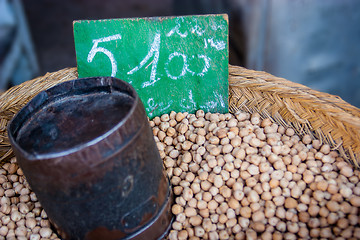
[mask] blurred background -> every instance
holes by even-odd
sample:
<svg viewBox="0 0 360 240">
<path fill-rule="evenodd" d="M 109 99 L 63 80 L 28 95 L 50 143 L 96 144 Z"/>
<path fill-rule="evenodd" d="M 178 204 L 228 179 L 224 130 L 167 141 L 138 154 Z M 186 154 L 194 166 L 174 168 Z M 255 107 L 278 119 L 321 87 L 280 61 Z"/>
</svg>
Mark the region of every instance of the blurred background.
<svg viewBox="0 0 360 240">
<path fill-rule="evenodd" d="M 229 63 L 253 69 L 266 71 L 280 77 L 303 84 L 320 91 L 337 95 L 355 106 L 360 107 L 360 0 L 213 0 L 68 0 L 0 0 L 0 90 L 5 90 L 9 87 L 41 75 L 67 67 L 76 66 L 72 24 L 72 20 L 119 18 L 219 13 L 227 13 L 229 17 Z"/>
</svg>

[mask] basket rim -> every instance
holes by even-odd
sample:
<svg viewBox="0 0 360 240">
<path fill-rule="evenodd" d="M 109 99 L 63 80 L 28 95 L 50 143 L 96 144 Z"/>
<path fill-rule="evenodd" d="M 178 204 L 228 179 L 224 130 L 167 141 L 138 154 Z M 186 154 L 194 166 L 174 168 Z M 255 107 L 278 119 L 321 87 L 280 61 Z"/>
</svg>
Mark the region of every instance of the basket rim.
<svg viewBox="0 0 360 240">
<path fill-rule="evenodd" d="M 275 122 L 285 127 L 293 127 L 298 135 L 301 136 L 308 134 L 324 143 L 330 144 L 331 148 L 340 152 L 341 157 L 348 161 L 356 167 L 360 168 L 359 162 L 360 156 L 360 109 L 348 103 L 337 96 L 317 91 L 310 88 L 304 85 L 292 82 L 283 78 L 280 78 L 266 72 L 247 69 L 243 67 L 237 66 L 229 65 L 229 111 L 235 114 L 239 110 L 250 112 L 258 112 L 262 118 L 270 118 Z M 6 126 L 15 113 L 33 97 L 38 93 L 55 85 L 61 82 L 78 78 L 76 67 L 68 67 L 25 82 L 9 89 L 0 95 L 0 161 L 7 159 L 13 156 L 11 146 L 7 135 Z"/>
</svg>

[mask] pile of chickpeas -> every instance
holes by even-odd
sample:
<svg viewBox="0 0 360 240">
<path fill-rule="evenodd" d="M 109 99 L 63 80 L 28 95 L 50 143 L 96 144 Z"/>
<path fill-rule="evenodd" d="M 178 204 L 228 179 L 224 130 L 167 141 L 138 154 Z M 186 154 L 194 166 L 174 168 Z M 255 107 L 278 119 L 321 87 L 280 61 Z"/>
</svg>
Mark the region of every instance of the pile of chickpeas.
<svg viewBox="0 0 360 240">
<path fill-rule="evenodd" d="M 308 135 L 300 138 L 292 128 L 285 128 L 267 119 L 261 119 L 259 115 L 240 112 L 236 114 L 212 114 L 197 110 L 196 114 L 180 113 L 172 112 L 153 119 L 150 123 L 167 173 L 170 178 L 175 196 L 175 202 L 171 208 L 175 218 L 167 238 L 172 239 L 305 239 L 311 238 L 360 239 L 360 172 L 343 160 L 335 150 Z"/>
<path fill-rule="evenodd" d="M 240 112 L 233 114 L 205 113 L 199 109 L 195 114 L 170 112 L 149 121 L 166 172 L 170 179 L 175 199 L 171 210 L 175 217 L 166 239 L 307 239 L 312 238 L 331 239 L 360 239 L 360 172 L 341 158 L 336 150 L 306 134 L 300 138 L 292 128 L 285 128 L 267 119 L 261 119 L 259 115 Z M 45 212 L 30 188 L 14 157 L 10 162 L 2 164 L 0 168 L 0 239 L 60 239 L 53 229 Z"/>
<path fill-rule="evenodd" d="M 14 158 L 9 162 L 2 164 L 0 168 L 0 205 L 1 203 L 0 212 L 0 239 L 13 240 L 17 239 L 20 240 L 59 239 L 57 235 L 53 231 L 49 220 L 46 213 L 42 208 L 34 192 L 32 192 L 30 187 L 23 174 L 22 170 L 19 168 L 15 158 Z"/>
</svg>

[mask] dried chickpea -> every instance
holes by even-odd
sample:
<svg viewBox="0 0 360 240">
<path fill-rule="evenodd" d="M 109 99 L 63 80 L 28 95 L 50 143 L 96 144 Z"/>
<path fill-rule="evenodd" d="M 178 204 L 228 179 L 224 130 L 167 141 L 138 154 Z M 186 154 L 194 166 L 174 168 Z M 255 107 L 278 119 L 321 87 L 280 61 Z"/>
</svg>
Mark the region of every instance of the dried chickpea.
<svg viewBox="0 0 360 240">
<path fill-rule="evenodd" d="M 360 233 L 359 223 L 360 201 L 360 172 L 344 160 L 339 153 L 328 145 L 310 135 L 297 136 L 298 130 L 280 125 L 267 118 L 263 119 L 258 113 L 249 114 L 240 111 L 234 115 L 230 114 L 206 113 L 200 110 L 195 113 L 177 113 L 173 111 L 149 121 L 160 155 L 163 160 L 165 171 L 169 176 L 175 198 L 175 202 L 170 209 L 176 218 L 166 239 L 236 239 L 255 238 L 266 239 L 326 238 L 344 239 L 349 238 L 356 239 Z M 39 239 L 43 238 L 58 239 L 50 226 L 50 222 L 30 187 L 13 157 L 10 162 L 0 165 L 0 217 L 1 221 L 0 238 L 15 239 Z"/>
</svg>

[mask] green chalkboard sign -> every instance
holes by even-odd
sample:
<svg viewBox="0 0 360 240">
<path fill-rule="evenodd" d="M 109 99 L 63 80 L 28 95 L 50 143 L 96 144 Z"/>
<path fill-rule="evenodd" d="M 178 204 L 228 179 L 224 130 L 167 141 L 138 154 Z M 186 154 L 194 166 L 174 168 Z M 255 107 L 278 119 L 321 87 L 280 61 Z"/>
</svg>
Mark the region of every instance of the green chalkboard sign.
<svg viewBox="0 0 360 240">
<path fill-rule="evenodd" d="M 128 82 L 136 89 L 150 118 L 166 113 L 172 110 L 194 112 L 199 109 L 206 111 L 224 113 L 228 111 L 228 22 L 227 15 L 201 15 L 191 16 L 142 18 L 74 21 L 73 25 L 76 55 L 79 77 L 104 76 L 113 76 Z"/>
</svg>

